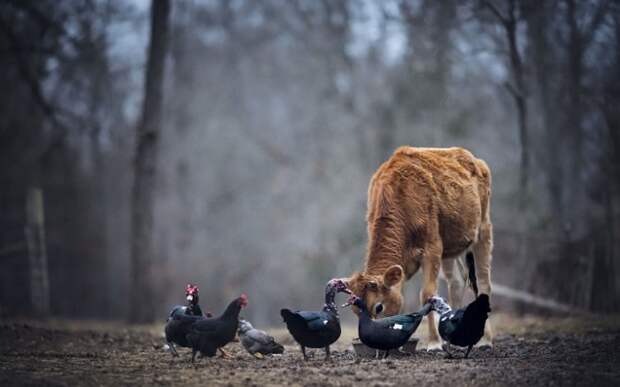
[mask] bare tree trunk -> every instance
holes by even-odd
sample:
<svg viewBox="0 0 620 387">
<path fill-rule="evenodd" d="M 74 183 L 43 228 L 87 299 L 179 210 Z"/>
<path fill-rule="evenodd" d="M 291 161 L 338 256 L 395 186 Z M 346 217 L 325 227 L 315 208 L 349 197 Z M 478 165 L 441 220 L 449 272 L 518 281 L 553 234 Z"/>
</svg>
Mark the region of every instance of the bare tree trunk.
<svg viewBox="0 0 620 387">
<path fill-rule="evenodd" d="M 568 84 L 569 102 L 567 118 L 567 128 L 570 130 L 569 135 L 572 158 L 570 166 L 572 173 L 579 177 L 580 167 L 582 163 L 582 102 L 581 100 L 582 88 L 581 84 L 583 76 L 583 53 L 584 49 L 582 36 L 578 25 L 576 5 L 575 0 L 567 0 L 567 22 L 569 29 L 568 56 Z"/>
<path fill-rule="evenodd" d="M 521 56 L 518 50 L 517 39 L 517 22 L 515 14 L 515 2 L 510 0 L 507 28 L 507 34 L 509 45 L 510 60 L 514 83 L 514 87 L 509 87 L 517 108 L 518 118 L 519 135 L 521 146 L 521 156 L 520 187 L 523 193 L 527 192 L 529 169 L 529 149 L 527 119 L 527 105 L 523 66 Z M 520 196 L 525 199 L 525 194 Z"/>
<path fill-rule="evenodd" d="M 618 278 L 617 272 L 618 268 L 616 261 L 618 228 L 616 203 L 618 196 L 618 188 L 620 181 L 620 113 L 616 107 L 620 101 L 620 90 L 617 86 L 620 81 L 620 8 L 616 8 L 613 14 L 615 45 L 615 61 L 614 65 L 615 71 L 609 74 L 604 90 L 604 96 L 599 105 L 607 126 L 607 139 L 605 147 L 606 156 L 604 160 L 605 180 L 606 184 L 602 187 L 604 196 L 605 216 L 605 261 L 599 271 L 600 282 L 605 283 L 599 286 L 599 293 L 593 296 L 599 303 L 593 306 L 599 310 L 617 312 L 620 305 L 620 300 L 616 289 Z M 599 294 L 606 294 L 615 295 L 611 297 L 595 297 Z"/>
<path fill-rule="evenodd" d="M 151 11 L 151 30 L 145 84 L 145 91 L 141 121 L 137 129 L 136 149 L 134 170 L 135 178 L 132 194 L 132 230 L 131 251 L 132 255 L 131 276 L 132 282 L 130 318 L 132 322 L 148 322 L 154 319 L 154 290 L 151 282 L 152 274 L 152 260 L 155 253 L 153 243 L 155 182 L 156 178 L 157 150 L 162 117 L 163 83 L 165 60 L 167 49 L 170 7 L 170 0 L 152 0 Z"/>
<path fill-rule="evenodd" d="M 26 205 L 27 226 L 25 230 L 29 257 L 30 287 L 30 293 L 31 303 L 35 316 L 40 317 L 47 317 L 50 312 L 48 269 L 44 227 L 44 218 L 43 195 L 41 189 L 37 188 L 31 188 L 28 193 Z"/>
<path fill-rule="evenodd" d="M 523 64 L 521 56 L 518 49 L 517 36 L 517 31 L 516 0 L 507 0 L 508 8 L 505 16 L 491 1 L 483 1 L 484 6 L 490 9 L 502 26 L 506 35 L 509 50 L 508 51 L 510 65 L 512 76 L 512 82 L 506 82 L 506 88 L 510 93 L 514 100 L 517 110 L 519 137 L 521 146 L 520 159 L 520 173 L 519 188 L 521 192 L 520 198 L 520 205 L 523 209 L 525 202 L 528 182 L 529 168 L 529 148 L 527 120 L 527 105 Z"/>
<path fill-rule="evenodd" d="M 562 189 L 564 177 L 560 161 L 565 139 L 562 136 L 558 126 L 563 127 L 557 115 L 559 109 L 554 108 L 554 94 L 550 84 L 552 84 L 554 75 L 551 67 L 552 57 L 550 53 L 550 43 L 546 33 L 554 9 L 549 7 L 547 3 L 534 0 L 526 2 L 524 6 L 528 11 L 525 16 L 527 21 L 527 31 L 531 45 L 531 59 L 535 76 L 534 80 L 537 88 L 538 98 L 536 102 L 541 108 L 543 127 L 539 130 L 544 133 L 544 153 L 538 155 L 543 160 L 543 165 L 546 169 L 549 206 L 552 215 L 556 222 L 556 231 L 560 230 L 563 218 Z"/>
</svg>

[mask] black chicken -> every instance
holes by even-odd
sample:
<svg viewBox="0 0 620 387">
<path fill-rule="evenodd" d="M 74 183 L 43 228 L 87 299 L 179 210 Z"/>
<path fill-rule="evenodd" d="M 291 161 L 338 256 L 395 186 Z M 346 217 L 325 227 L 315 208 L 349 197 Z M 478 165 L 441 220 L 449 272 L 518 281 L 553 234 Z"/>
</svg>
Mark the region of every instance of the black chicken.
<svg viewBox="0 0 620 387">
<path fill-rule="evenodd" d="M 423 319 L 431 310 L 431 306 L 428 302 L 417 312 L 400 315 L 396 315 L 374 320 L 371 317 L 363 300 L 354 294 L 344 306 L 354 305 L 360 309 L 359 315 L 358 332 L 360 340 L 369 347 L 380 350 L 386 351 L 384 358 L 387 358 L 390 350 L 399 348 L 406 343 L 418 327 Z"/>
<path fill-rule="evenodd" d="M 234 339 L 237 331 L 240 310 L 248 304 L 248 297 L 243 293 L 242 295 L 230 303 L 222 315 L 216 318 L 209 318 L 198 321 L 192 324 L 190 331 L 186 336 L 192 349 L 192 363 L 195 359 L 195 356 L 198 351 L 204 356 L 210 357 L 215 356 L 217 349 L 223 347 Z"/>
<path fill-rule="evenodd" d="M 178 305 L 173 308 L 169 315 L 165 328 L 165 334 L 167 343 L 173 356 L 178 356 L 178 352 L 176 351 L 175 344 L 184 347 L 189 347 L 186 336 L 192 323 L 205 317 L 199 304 L 199 289 L 197 285 L 187 284 L 185 288 L 185 293 L 187 305 L 183 306 Z M 197 317 L 193 319 L 186 319 L 182 320 L 173 318 L 180 315 L 187 315 Z M 211 314 L 207 312 L 206 317 L 211 317 Z"/>
<path fill-rule="evenodd" d="M 204 314 L 199 304 L 199 290 L 198 286 L 191 284 L 187 284 L 185 290 L 186 299 L 188 303 L 186 310 L 185 308 L 185 313 L 190 315 L 212 317 L 212 315 L 209 311 Z"/>
<path fill-rule="evenodd" d="M 206 318 L 203 316 L 197 316 L 191 315 L 186 312 L 187 308 L 186 306 L 175 306 L 168 317 L 165 329 L 165 333 L 166 341 L 171 350 L 172 356 L 178 356 L 178 352 L 176 351 L 175 344 L 182 347 L 190 347 L 187 336 L 193 323 Z"/>
<path fill-rule="evenodd" d="M 443 298 L 437 296 L 433 297 L 428 301 L 434 310 L 440 314 L 439 321 L 439 332 L 441 336 L 447 343 L 443 347 L 449 357 L 453 357 L 449 350 L 449 344 L 467 348 L 465 358 L 467 358 L 473 346 L 483 337 L 485 324 L 491 310 L 488 294 L 479 294 L 475 300 L 466 307 L 458 310 L 453 310 Z"/>
<path fill-rule="evenodd" d="M 238 325 L 240 309 L 247 305 L 248 301 L 246 294 L 242 295 L 230 303 L 222 315 L 216 318 L 204 318 L 183 314 L 174 314 L 173 321 L 179 320 L 179 335 L 186 331 L 185 337 L 187 345 L 192 348 L 192 363 L 195 359 L 196 353 L 199 352 L 204 356 L 212 357 L 216 354 L 217 350 L 229 343 L 235 338 Z"/>
<path fill-rule="evenodd" d="M 330 359 L 330 350 L 329 346 L 335 342 L 340 336 L 341 330 L 337 307 L 334 300 L 337 292 L 351 293 L 343 279 L 332 279 L 327 284 L 325 290 L 325 305 L 321 311 L 299 311 L 293 312 L 288 309 L 281 309 L 281 315 L 295 341 L 299 343 L 305 360 L 307 360 L 306 347 L 313 348 L 324 348 L 326 355 L 325 360 Z"/>
</svg>

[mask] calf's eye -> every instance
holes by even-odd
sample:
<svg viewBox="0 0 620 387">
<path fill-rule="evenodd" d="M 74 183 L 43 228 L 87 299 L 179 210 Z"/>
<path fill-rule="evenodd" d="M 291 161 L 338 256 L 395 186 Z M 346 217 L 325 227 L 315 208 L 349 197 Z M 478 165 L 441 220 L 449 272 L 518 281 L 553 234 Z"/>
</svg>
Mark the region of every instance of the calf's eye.
<svg viewBox="0 0 620 387">
<path fill-rule="evenodd" d="M 368 282 L 366 285 L 366 289 L 376 290 L 378 286 L 377 287 L 377 283 L 373 282 Z"/>
</svg>

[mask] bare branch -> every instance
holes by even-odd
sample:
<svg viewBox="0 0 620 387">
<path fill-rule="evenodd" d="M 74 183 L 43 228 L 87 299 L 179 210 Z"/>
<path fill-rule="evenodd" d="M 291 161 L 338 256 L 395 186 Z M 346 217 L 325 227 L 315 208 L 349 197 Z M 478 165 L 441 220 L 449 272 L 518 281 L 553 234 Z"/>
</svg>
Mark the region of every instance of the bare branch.
<svg viewBox="0 0 620 387">
<path fill-rule="evenodd" d="M 515 88 L 516 87 L 509 82 L 510 81 L 505 81 L 503 85 L 512 96 L 516 99 L 520 99 L 524 98 L 523 93 Z"/>
<path fill-rule="evenodd" d="M 509 23 L 509 19 L 502 15 L 501 11 L 491 2 L 487 0 L 481 0 L 481 2 L 482 6 L 488 8 L 496 17 L 501 23 L 505 25 Z"/>
<path fill-rule="evenodd" d="M 39 83 L 32 75 L 28 63 L 21 50 L 11 50 L 16 61 L 18 70 L 22 79 L 28 86 L 35 101 L 39 106 L 44 114 L 54 126 L 64 134 L 68 131 L 67 127 L 58 119 L 55 106 L 46 99 Z M 9 26 L 5 24 L 3 20 L 0 20 L 0 28 L 10 42 L 12 47 L 19 47 L 19 41 Z"/>
</svg>

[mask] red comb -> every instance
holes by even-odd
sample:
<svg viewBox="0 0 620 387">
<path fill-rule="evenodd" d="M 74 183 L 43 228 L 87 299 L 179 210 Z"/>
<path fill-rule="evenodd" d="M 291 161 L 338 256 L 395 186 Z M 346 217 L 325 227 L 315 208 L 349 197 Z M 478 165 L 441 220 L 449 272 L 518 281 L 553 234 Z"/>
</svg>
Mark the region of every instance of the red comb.
<svg viewBox="0 0 620 387">
<path fill-rule="evenodd" d="M 189 284 L 187 284 L 185 288 L 185 290 L 186 294 L 191 295 L 196 294 L 199 292 L 199 288 L 195 285 Z"/>
</svg>

